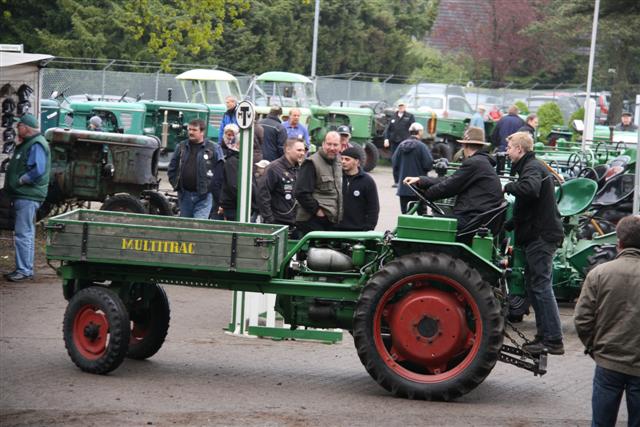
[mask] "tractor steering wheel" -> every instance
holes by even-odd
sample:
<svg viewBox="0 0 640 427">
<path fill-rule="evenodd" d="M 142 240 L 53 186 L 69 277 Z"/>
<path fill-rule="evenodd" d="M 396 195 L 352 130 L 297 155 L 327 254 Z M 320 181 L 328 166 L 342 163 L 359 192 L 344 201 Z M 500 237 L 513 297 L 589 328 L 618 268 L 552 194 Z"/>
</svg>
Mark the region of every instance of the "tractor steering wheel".
<svg viewBox="0 0 640 427">
<path fill-rule="evenodd" d="M 576 176 L 577 172 L 583 168 L 583 162 L 579 154 L 577 153 L 572 153 L 569 157 L 567 161 L 568 170 L 567 171 L 568 175 L 573 177 Z"/>
<path fill-rule="evenodd" d="M 621 154 L 621 152 L 619 148 L 621 144 L 623 148 L 623 151 L 626 151 L 627 149 L 627 145 L 624 141 L 620 141 L 616 144 L 615 149 L 615 150 L 617 154 Z"/>
<path fill-rule="evenodd" d="M 607 146 L 606 143 L 600 142 L 596 145 L 594 152 L 594 156 L 597 161 L 601 163 L 606 163 L 608 159 L 609 155 L 609 151 Z"/>
<path fill-rule="evenodd" d="M 576 176 L 577 178 L 582 177 L 590 179 L 594 181 L 598 182 L 598 175 L 594 168 L 590 167 L 585 167 L 579 171 Z"/>
<path fill-rule="evenodd" d="M 425 198 L 421 191 L 414 185 L 416 184 L 410 184 L 412 185 L 407 185 L 425 205 L 432 209 L 432 211 L 442 216 L 446 216 L 446 213 L 438 206 L 433 202 Z"/>
</svg>

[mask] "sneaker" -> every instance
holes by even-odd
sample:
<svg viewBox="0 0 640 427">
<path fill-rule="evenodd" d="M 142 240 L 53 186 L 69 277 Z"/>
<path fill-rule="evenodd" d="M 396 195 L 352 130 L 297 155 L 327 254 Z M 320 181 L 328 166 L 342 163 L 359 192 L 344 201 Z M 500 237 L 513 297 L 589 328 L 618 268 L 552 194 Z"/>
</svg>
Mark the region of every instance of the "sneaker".
<svg viewBox="0 0 640 427">
<path fill-rule="evenodd" d="M 6 277 L 7 280 L 13 282 L 18 282 L 26 280 L 32 280 L 34 276 L 30 275 L 25 275 L 21 273 L 17 272 L 14 272 Z"/>
<path fill-rule="evenodd" d="M 4 272 L 3 277 L 8 280 L 9 276 L 11 276 L 15 274 L 16 273 L 15 269 L 14 271 L 7 273 L 5 273 Z"/>
<path fill-rule="evenodd" d="M 545 342 L 541 340 L 540 341 L 534 340 L 534 342 L 528 343 L 523 345 L 523 349 L 533 355 L 538 355 L 544 352 L 554 355 L 564 355 L 564 347 L 562 341 L 549 341 Z"/>
</svg>

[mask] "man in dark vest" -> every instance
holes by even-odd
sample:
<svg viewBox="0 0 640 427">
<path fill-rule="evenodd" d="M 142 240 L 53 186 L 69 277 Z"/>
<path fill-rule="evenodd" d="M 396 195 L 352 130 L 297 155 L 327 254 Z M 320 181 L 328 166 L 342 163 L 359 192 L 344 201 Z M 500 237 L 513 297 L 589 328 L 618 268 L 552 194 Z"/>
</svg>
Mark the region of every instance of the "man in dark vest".
<svg viewBox="0 0 640 427">
<path fill-rule="evenodd" d="M 343 209 L 342 194 L 342 170 L 340 158 L 340 136 L 335 130 L 326 134 L 322 147 L 314 154 L 304 161 L 298 173 L 295 195 L 299 205 L 296 216 L 296 226 L 302 236 L 310 231 L 329 230 L 342 220 Z"/>
<path fill-rule="evenodd" d="M 5 188 L 12 202 L 15 215 L 14 241 L 15 247 L 15 261 L 16 267 L 14 271 L 3 276 L 8 280 L 14 282 L 31 279 L 34 273 L 35 235 L 35 222 L 36 212 L 47 196 L 50 170 L 50 153 L 48 143 L 39 131 L 39 124 L 35 116 L 26 113 L 18 120 L 17 129 L 18 137 L 15 150 L 11 158 L 7 171 Z"/>
</svg>

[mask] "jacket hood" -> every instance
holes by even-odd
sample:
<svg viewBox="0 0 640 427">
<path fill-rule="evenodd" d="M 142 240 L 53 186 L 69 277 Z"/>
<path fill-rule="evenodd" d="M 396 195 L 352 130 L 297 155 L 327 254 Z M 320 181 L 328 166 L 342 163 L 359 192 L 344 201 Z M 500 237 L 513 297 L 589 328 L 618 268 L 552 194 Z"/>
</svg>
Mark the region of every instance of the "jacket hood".
<svg viewBox="0 0 640 427">
<path fill-rule="evenodd" d="M 404 141 L 403 142 L 398 148 L 401 152 L 406 153 L 408 153 L 412 151 L 418 147 L 418 145 L 423 143 L 419 140 L 414 138 L 411 138 Z"/>
</svg>

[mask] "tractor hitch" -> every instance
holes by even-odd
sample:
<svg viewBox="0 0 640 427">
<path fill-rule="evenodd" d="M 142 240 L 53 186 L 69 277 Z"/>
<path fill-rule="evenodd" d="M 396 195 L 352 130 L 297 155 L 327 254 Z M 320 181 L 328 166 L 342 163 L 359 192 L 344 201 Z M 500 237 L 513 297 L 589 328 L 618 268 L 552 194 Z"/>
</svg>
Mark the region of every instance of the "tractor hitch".
<svg viewBox="0 0 640 427">
<path fill-rule="evenodd" d="M 546 373 L 547 361 L 547 353 L 545 352 L 538 355 L 533 355 L 519 348 L 503 344 L 499 356 L 499 360 L 506 363 L 511 364 L 523 369 L 533 372 L 535 376 L 539 375 L 541 376 Z M 518 356 L 520 357 L 515 357 L 512 355 Z"/>
</svg>

